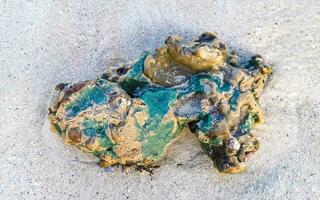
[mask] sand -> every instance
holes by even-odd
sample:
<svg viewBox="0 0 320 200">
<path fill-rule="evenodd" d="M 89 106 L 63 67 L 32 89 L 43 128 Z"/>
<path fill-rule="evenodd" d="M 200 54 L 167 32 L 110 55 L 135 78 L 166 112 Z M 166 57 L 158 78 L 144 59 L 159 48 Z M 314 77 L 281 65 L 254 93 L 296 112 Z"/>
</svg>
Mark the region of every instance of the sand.
<svg viewBox="0 0 320 200">
<path fill-rule="evenodd" d="M 320 1 L 269 0 L 251 1 L 246 0 L 186 1 L 161 0 L 129 1 L 104 0 L 88 1 L 60 0 L 22 1 L 0 0 L 0 156 L 0 199 L 212 199 L 320 199 L 320 97 L 320 68 L 318 64 L 320 52 Z M 246 173 L 234 175 L 225 175 L 218 172 L 213 166 L 211 161 L 202 152 L 196 140 L 190 133 L 174 147 L 160 167 L 151 175 L 134 171 L 128 174 L 123 173 L 119 167 L 105 170 L 95 165 L 96 159 L 62 143 L 58 137 L 50 131 L 47 116 L 47 108 L 54 94 L 54 86 L 60 82 L 93 79 L 100 75 L 107 66 L 119 61 L 124 61 L 138 58 L 141 52 L 160 46 L 169 34 L 180 34 L 189 38 L 205 31 L 215 31 L 231 47 L 246 57 L 253 53 L 259 53 L 275 66 L 274 73 L 261 98 L 261 104 L 266 113 L 266 122 L 255 130 L 261 141 L 261 149 L 248 163 L 249 167 Z"/>
</svg>

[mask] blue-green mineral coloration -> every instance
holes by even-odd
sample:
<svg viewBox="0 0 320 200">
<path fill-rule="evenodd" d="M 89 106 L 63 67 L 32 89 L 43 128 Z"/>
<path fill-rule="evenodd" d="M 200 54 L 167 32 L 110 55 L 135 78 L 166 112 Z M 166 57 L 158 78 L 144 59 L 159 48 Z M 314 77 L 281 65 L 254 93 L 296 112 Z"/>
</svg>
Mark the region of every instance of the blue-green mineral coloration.
<svg viewBox="0 0 320 200">
<path fill-rule="evenodd" d="M 129 73 L 128 76 L 132 78 L 141 79 L 146 79 L 142 77 L 143 73 L 144 65 L 145 60 L 148 54 L 147 52 L 146 52 L 142 54 L 140 59 L 133 64 L 132 69 Z"/>
<path fill-rule="evenodd" d="M 173 103 L 176 99 L 176 93 L 174 90 L 168 89 L 155 89 L 153 90 L 147 91 L 142 94 L 142 95 L 138 97 L 143 100 L 147 105 L 150 119 L 155 117 L 158 116 L 162 118 L 168 111 L 170 107 L 171 103 Z"/>
<path fill-rule="evenodd" d="M 140 165 L 151 166 L 162 158 L 169 147 L 179 135 L 184 127 L 189 127 L 191 131 L 199 140 L 203 149 L 214 162 L 220 171 L 231 173 L 244 172 L 246 156 L 258 150 L 258 141 L 250 131 L 257 123 L 263 120 L 261 110 L 258 103 L 258 97 L 272 69 L 263 62 L 261 56 L 253 56 L 246 64 L 238 63 L 234 54 L 230 54 L 225 44 L 212 33 L 206 32 L 190 42 L 178 36 L 169 36 L 164 47 L 158 48 L 154 54 L 145 53 L 135 63 L 108 68 L 104 75 L 95 81 L 89 81 L 75 84 L 73 89 L 62 84 L 57 87 L 58 93 L 56 100 L 50 109 L 49 116 L 53 127 L 66 142 L 75 145 L 81 149 L 99 157 L 101 166 L 122 165 Z"/>
<path fill-rule="evenodd" d="M 162 156 L 168 143 L 171 143 L 173 140 L 175 135 L 174 128 L 174 124 L 172 121 L 162 124 L 158 127 L 151 131 L 155 134 L 144 139 L 142 143 L 142 151 L 143 155 L 147 158 L 150 158 L 157 159 Z"/>
<path fill-rule="evenodd" d="M 144 62 L 147 55 L 147 53 L 144 53 L 140 59 L 133 64 L 131 70 L 129 70 L 129 71 L 125 78 L 119 82 L 120 87 L 126 91 L 130 96 L 132 96 L 137 88 L 143 88 L 149 84 L 149 82 L 147 78 L 143 75 L 143 72 Z"/>
<path fill-rule="evenodd" d="M 214 128 L 215 123 L 220 122 L 222 119 L 223 121 L 223 116 L 218 112 L 215 113 L 205 114 L 197 124 L 198 126 L 199 132 L 203 134 L 204 133 L 209 133 L 213 131 L 213 126 Z"/>
<path fill-rule="evenodd" d="M 240 95 L 240 91 L 238 89 L 234 89 L 233 94 L 229 101 L 230 107 L 231 105 L 231 109 L 234 111 L 236 110 L 238 106 L 237 106 Z"/>
<path fill-rule="evenodd" d="M 241 133 L 248 133 L 253 127 L 257 121 L 258 119 L 258 114 L 256 113 L 249 113 L 248 115 L 240 126 L 240 129 Z"/>
<path fill-rule="evenodd" d="M 66 106 L 66 110 L 68 114 L 68 117 L 73 117 L 77 116 L 78 113 L 85 110 L 89 107 L 95 104 L 101 104 L 106 103 L 107 99 L 107 92 L 111 90 L 111 87 L 108 87 L 97 85 L 92 86 L 89 86 L 80 91 L 80 93 L 77 97 L 76 100 L 71 102 Z"/>
<path fill-rule="evenodd" d="M 84 134 L 89 137 L 102 137 L 106 136 L 106 128 L 108 127 L 108 123 L 106 122 L 98 122 L 93 120 L 85 119 L 82 123 L 83 131 L 84 129 Z"/>
<path fill-rule="evenodd" d="M 115 145 L 110 139 L 107 134 L 106 131 L 108 127 L 108 123 L 106 122 L 100 122 L 92 120 L 85 119 L 82 124 L 84 135 L 90 138 L 98 138 L 98 140 L 99 146 L 103 149 L 99 151 L 96 151 L 90 152 L 94 155 L 98 156 L 104 153 L 113 157 L 116 157 L 116 155 L 113 149 L 113 148 Z"/>
<path fill-rule="evenodd" d="M 193 92 L 195 93 L 199 93 L 210 94 L 211 92 L 211 85 L 209 84 L 214 84 L 216 87 L 216 91 L 219 93 L 226 92 L 230 90 L 230 84 L 222 81 L 220 77 L 215 75 L 200 73 L 202 74 L 197 74 L 191 77 L 188 81 L 187 85 L 183 87 L 183 86 L 178 89 L 180 89 L 179 94 L 180 92 L 179 97 L 180 97 Z"/>
<path fill-rule="evenodd" d="M 143 127 L 139 127 L 140 132 L 140 140 L 142 143 L 142 152 L 145 157 L 149 158 L 151 157 L 156 159 L 162 156 L 168 143 L 172 142 L 176 135 L 176 133 L 173 121 L 163 122 L 165 116 L 170 108 L 172 103 L 176 100 L 176 93 L 174 90 L 163 88 L 155 88 L 149 91 L 146 91 L 138 97 L 145 102 L 148 108 L 148 119 Z M 148 135 L 153 134 L 152 137 Z"/>
</svg>

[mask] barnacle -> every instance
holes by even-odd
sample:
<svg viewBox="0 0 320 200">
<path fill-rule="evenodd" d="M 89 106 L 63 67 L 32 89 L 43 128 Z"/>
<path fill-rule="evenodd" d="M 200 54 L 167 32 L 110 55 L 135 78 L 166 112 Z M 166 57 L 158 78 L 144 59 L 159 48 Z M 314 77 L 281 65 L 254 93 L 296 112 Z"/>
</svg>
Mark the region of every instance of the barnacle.
<svg viewBox="0 0 320 200">
<path fill-rule="evenodd" d="M 203 33 L 196 39 L 188 41 L 180 36 L 171 36 L 165 41 L 165 46 L 158 48 L 154 54 L 144 53 L 141 58 L 133 62 L 107 68 L 105 73 L 97 80 L 80 82 L 75 84 L 60 84 L 56 87 L 57 95 L 49 110 L 49 117 L 53 127 L 65 142 L 76 146 L 82 150 L 99 157 L 101 166 L 124 165 L 155 166 L 165 155 L 168 148 L 179 136 L 183 128 L 188 127 L 198 139 L 203 149 L 212 160 L 220 171 L 230 173 L 244 172 L 246 158 L 259 149 L 259 141 L 251 132 L 252 128 L 263 121 L 263 113 L 258 103 L 259 97 L 268 77 L 272 73 L 272 68 L 264 63 L 262 57 L 258 55 L 253 56 L 249 61 L 239 63 L 235 53 L 229 53 L 227 47 L 212 33 Z"/>
</svg>

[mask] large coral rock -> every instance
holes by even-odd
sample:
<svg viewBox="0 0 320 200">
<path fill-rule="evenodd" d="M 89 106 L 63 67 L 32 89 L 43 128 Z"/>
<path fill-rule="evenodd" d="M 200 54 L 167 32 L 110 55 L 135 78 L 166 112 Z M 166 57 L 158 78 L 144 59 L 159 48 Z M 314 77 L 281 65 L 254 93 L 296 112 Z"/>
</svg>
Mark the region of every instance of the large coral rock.
<svg viewBox="0 0 320 200">
<path fill-rule="evenodd" d="M 204 33 L 194 40 L 188 41 L 179 36 L 170 36 L 166 41 L 166 46 L 157 49 L 155 54 L 144 53 L 139 60 L 113 67 L 108 67 L 102 77 L 94 81 L 88 81 L 75 84 L 60 84 L 56 87 L 58 94 L 50 109 L 49 117 L 53 126 L 66 143 L 75 145 L 82 150 L 97 156 L 101 159 L 100 166 L 123 165 L 134 165 L 153 166 L 164 157 L 168 148 L 180 134 L 183 128 L 187 126 L 200 142 L 203 149 L 214 162 L 220 171 L 231 173 L 241 172 L 245 170 L 245 162 L 248 156 L 258 150 L 259 142 L 251 132 L 252 128 L 263 121 L 263 113 L 258 103 L 258 98 L 271 71 L 270 67 L 264 64 L 261 56 L 254 56 L 247 62 L 240 65 L 237 60 L 237 55 L 228 53 L 227 48 L 213 33 Z"/>
</svg>

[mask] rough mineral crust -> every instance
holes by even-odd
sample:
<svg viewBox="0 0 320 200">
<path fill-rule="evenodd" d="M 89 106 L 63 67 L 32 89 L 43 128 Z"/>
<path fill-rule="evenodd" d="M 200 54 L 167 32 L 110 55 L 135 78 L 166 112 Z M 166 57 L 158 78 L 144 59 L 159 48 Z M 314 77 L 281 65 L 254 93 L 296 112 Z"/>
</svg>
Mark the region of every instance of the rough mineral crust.
<svg viewBox="0 0 320 200">
<path fill-rule="evenodd" d="M 237 54 L 228 52 L 226 45 L 219 40 L 214 33 L 204 33 L 190 42 L 180 36 L 169 36 L 164 47 L 158 48 L 154 54 L 144 53 L 140 59 L 133 62 L 107 68 L 106 72 L 97 80 L 81 82 L 74 84 L 60 84 L 56 86 L 57 96 L 49 110 L 49 117 L 54 128 L 65 142 L 76 146 L 82 150 L 99 157 L 101 166 L 106 167 L 114 165 L 135 165 L 149 167 L 156 165 L 165 155 L 168 148 L 178 137 L 184 127 L 188 127 L 198 139 L 203 149 L 212 160 L 220 171 L 228 173 L 237 173 L 245 170 L 245 162 L 249 155 L 257 151 L 259 147 L 259 141 L 251 132 L 252 128 L 263 121 L 263 113 L 258 102 L 260 94 L 268 77 L 272 71 L 271 67 L 265 65 L 261 56 L 256 55 L 246 62 L 239 62 Z"/>
</svg>

